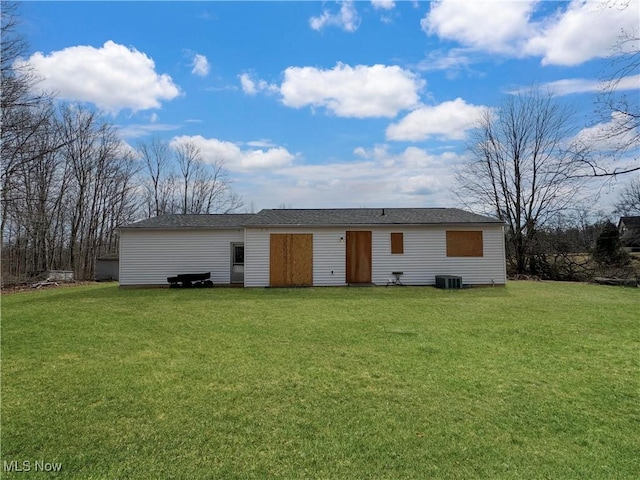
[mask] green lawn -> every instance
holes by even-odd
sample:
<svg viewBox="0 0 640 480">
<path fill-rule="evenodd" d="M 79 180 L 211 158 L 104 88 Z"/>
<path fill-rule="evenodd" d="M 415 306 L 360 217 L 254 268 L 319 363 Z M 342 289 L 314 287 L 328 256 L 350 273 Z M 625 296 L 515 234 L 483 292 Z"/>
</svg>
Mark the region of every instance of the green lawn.
<svg viewBox="0 0 640 480">
<path fill-rule="evenodd" d="M 2 478 L 153 479 L 250 479 L 254 478 L 371 479 L 479 478 L 484 479 L 640 479 L 640 289 L 575 284 L 510 282 L 507 287 L 444 291 L 428 287 L 277 289 L 122 290 L 113 284 L 7 295 L 2 298 Z M 35 472 L 36 462 L 61 463 L 60 473 Z M 12 460 L 29 472 L 9 472 Z"/>
</svg>

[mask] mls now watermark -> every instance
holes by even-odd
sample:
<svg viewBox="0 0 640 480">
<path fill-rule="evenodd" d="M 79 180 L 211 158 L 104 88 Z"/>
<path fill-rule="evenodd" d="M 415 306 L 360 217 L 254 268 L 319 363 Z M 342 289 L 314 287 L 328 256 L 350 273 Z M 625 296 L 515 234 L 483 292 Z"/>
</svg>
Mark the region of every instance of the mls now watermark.
<svg viewBox="0 0 640 480">
<path fill-rule="evenodd" d="M 62 463 L 56 463 L 46 462 L 42 460 L 28 461 L 29 460 L 21 461 L 16 460 L 6 461 L 3 462 L 3 470 L 6 472 L 58 472 L 62 470 Z"/>
</svg>

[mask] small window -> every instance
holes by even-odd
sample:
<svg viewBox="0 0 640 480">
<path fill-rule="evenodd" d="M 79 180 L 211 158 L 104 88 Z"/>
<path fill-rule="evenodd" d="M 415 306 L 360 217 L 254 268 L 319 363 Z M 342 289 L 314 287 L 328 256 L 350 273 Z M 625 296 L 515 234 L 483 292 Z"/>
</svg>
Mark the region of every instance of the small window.
<svg viewBox="0 0 640 480">
<path fill-rule="evenodd" d="M 448 257 L 483 257 L 483 231 L 446 231 L 446 253 Z"/>
<path fill-rule="evenodd" d="M 403 233 L 391 233 L 391 253 L 394 254 L 402 254 L 404 253 L 403 242 Z"/>
<path fill-rule="evenodd" d="M 233 264 L 236 265 L 244 265 L 244 245 L 234 245 L 233 252 Z"/>
</svg>

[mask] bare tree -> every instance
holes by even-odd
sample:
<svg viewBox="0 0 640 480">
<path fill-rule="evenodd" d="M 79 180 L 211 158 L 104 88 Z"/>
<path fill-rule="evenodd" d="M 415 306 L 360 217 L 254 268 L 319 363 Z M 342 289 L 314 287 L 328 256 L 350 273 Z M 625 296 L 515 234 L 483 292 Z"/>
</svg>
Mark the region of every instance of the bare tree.
<svg viewBox="0 0 640 480">
<path fill-rule="evenodd" d="M 200 149 L 192 142 L 182 142 L 172 145 L 156 138 L 148 142 L 141 142 L 138 146 L 138 151 L 144 165 L 143 177 L 141 182 L 145 187 L 145 200 L 148 217 L 170 213 L 192 214 L 227 213 L 236 211 L 242 207 L 243 203 L 241 198 L 231 190 L 229 176 L 220 158 L 205 158 Z M 176 166 L 179 173 L 173 172 Z"/>
<path fill-rule="evenodd" d="M 496 110 L 486 109 L 477 124 L 469 145 L 474 158 L 457 173 L 461 199 L 467 206 L 495 215 L 506 223 L 508 256 L 512 269 L 518 273 L 536 272 L 535 258 L 536 236 L 540 228 L 556 215 L 570 206 L 576 197 L 581 181 L 572 177 L 576 166 L 571 148 L 565 141 L 574 133 L 570 112 L 556 101 L 552 95 L 533 90 L 529 92 L 507 97 Z"/>
<path fill-rule="evenodd" d="M 538 269 L 538 275 L 546 279 L 565 281 L 587 281 L 593 278 L 594 266 L 589 253 L 592 249 L 598 235 L 602 221 L 593 224 L 594 212 L 579 208 L 565 213 L 559 214 L 538 231 L 536 242 L 536 262 Z"/>
<path fill-rule="evenodd" d="M 132 182 L 136 172 L 133 156 L 123 145 L 114 127 L 107 123 L 93 111 L 71 105 L 62 107 L 60 126 L 65 145 L 59 154 L 64 170 L 62 174 L 64 189 L 64 201 L 60 208 L 65 213 L 59 220 L 60 228 L 64 229 L 66 239 L 63 257 L 79 278 L 92 278 L 96 256 L 113 251 L 116 241 L 113 229 L 132 219 L 135 205 L 132 199 L 135 193 Z"/>
<path fill-rule="evenodd" d="M 638 77 L 640 73 L 640 32 L 636 29 L 632 31 L 622 31 L 616 43 L 612 46 L 609 66 L 602 78 L 601 88 L 596 101 L 596 125 L 588 130 L 592 144 L 586 153 L 578 159 L 581 165 L 580 175 L 595 177 L 610 177 L 640 171 L 640 96 L 638 92 Z M 600 6 L 604 9 L 610 8 L 623 9 L 630 8 L 630 2 L 626 0 L 606 0 Z"/>
<path fill-rule="evenodd" d="M 142 160 L 144 166 L 145 178 L 143 181 L 146 193 L 147 212 L 149 217 L 156 216 L 168 213 L 173 213 L 174 207 L 174 188 L 175 180 L 172 167 L 172 153 L 167 143 L 158 138 L 154 138 L 147 142 L 141 141 L 138 145 L 137 150 Z"/>
<path fill-rule="evenodd" d="M 122 221 L 124 210 L 122 206 L 128 203 L 118 192 L 123 181 L 133 174 L 125 172 L 108 157 L 101 157 L 100 149 L 88 151 L 85 156 L 71 156 L 65 151 L 44 153 L 34 164 L 25 164 L 13 174 L 14 192 L 21 192 L 5 207 L 3 257 L 3 274 L 19 278 L 58 268 L 75 270 L 77 278 L 91 278 L 94 259 L 103 250 L 110 250 L 109 242 L 113 242 L 112 228 Z M 48 136 L 43 134 L 40 138 L 43 143 L 48 142 Z M 132 192 L 127 190 L 126 195 L 132 197 Z M 72 150 L 73 155 L 80 150 Z"/>
<path fill-rule="evenodd" d="M 192 209 L 192 213 L 232 213 L 238 211 L 244 204 L 243 199 L 231 189 L 231 180 L 225 167 L 223 159 L 216 157 L 215 158 L 203 159 L 198 176 L 194 178 L 194 183 L 192 188 L 194 193 L 194 201 Z"/>
<path fill-rule="evenodd" d="M 34 93 L 34 87 L 38 80 L 28 64 L 18 60 L 27 53 L 28 45 L 24 38 L 18 31 L 17 2 L 3 2 L 1 6 L 0 67 L 0 138 L 0 183 L 2 191 L 2 202 L 0 233 L 0 243 L 4 244 L 4 236 L 9 219 L 10 211 L 24 194 L 24 185 L 19 180 L 20 174 L 29 169 L 36 167 L 41 158 L 55 152 L 61 145 L 52 133 L 53 111 L 51 98 L 47 95 Z"/>
<path fill-rule="evenodd" d="M 10 202 L 3 204 L 3 280 L 7 275 L 19 278 L 58 268 L 74 270 L 77 278 L 92 278 L 95 258 L 117 248 L 117 237 L 114 233 L 115 227 L 132 220 L 135 208 L 133 179 L 136 173 L 134 158 L 123 146 L 114 129 L 93 112 L 67 104 L 43 127 L 30 134 L 29 155 L 39 152 L 33 161 L 18 162 L 9 177 L 12 185 Z M 57 149 L 49 148 L 52 143 L 63 146 Z"/>
<path fill-rule="evenodd" d="M 2 1 L 0 14 L 2 35 L 0 39 L 0 66 L 2 75 L 1 80 L 1 100 L 0 105 L 3 110 L 17 106 L 32 105 L 39 102 L 39 97 L 31 92 L 31 86 L 38 81 L 28 63 L 17 61 L 28 52 L 28 44 L 23 36 L 18 32 L 19 22 L 17 2 Z"/>
<path fill-rule="evenodd" d="M 195 189 L 194 180 L 202 176 L 203 169 L 200 149 L 192 142 L 186 142 L 175 145 L 175 153 L 181 176 L 181 199 L 180 204 L 181 206 L 180 213 L 184 214 L 191 213 L 200 213 L 201 207 L 198 203 L 198 197 Z"/>
<path fill-rule="evenodd" d="M 640 215 L 640 177 L 636 177 L 629 182 L 622 190 L 615 205 L 615 212 L 623 216 L 629 216 Z"/>
</svg>

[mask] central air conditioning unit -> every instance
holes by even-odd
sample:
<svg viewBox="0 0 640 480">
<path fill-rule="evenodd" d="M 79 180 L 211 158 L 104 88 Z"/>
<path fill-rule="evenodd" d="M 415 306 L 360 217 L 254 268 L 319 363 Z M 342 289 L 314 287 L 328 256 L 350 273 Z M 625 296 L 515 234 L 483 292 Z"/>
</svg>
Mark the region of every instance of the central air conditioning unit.
<svg viewBox="0 0 640 480">
<path fill-rule="evenodd" d="M 458 276 L 444 275 L 437 275 L 435 278 L 436 284 L 436 288 L 447 289 L 462 289 L 462 278 Z"/>
</svg>

